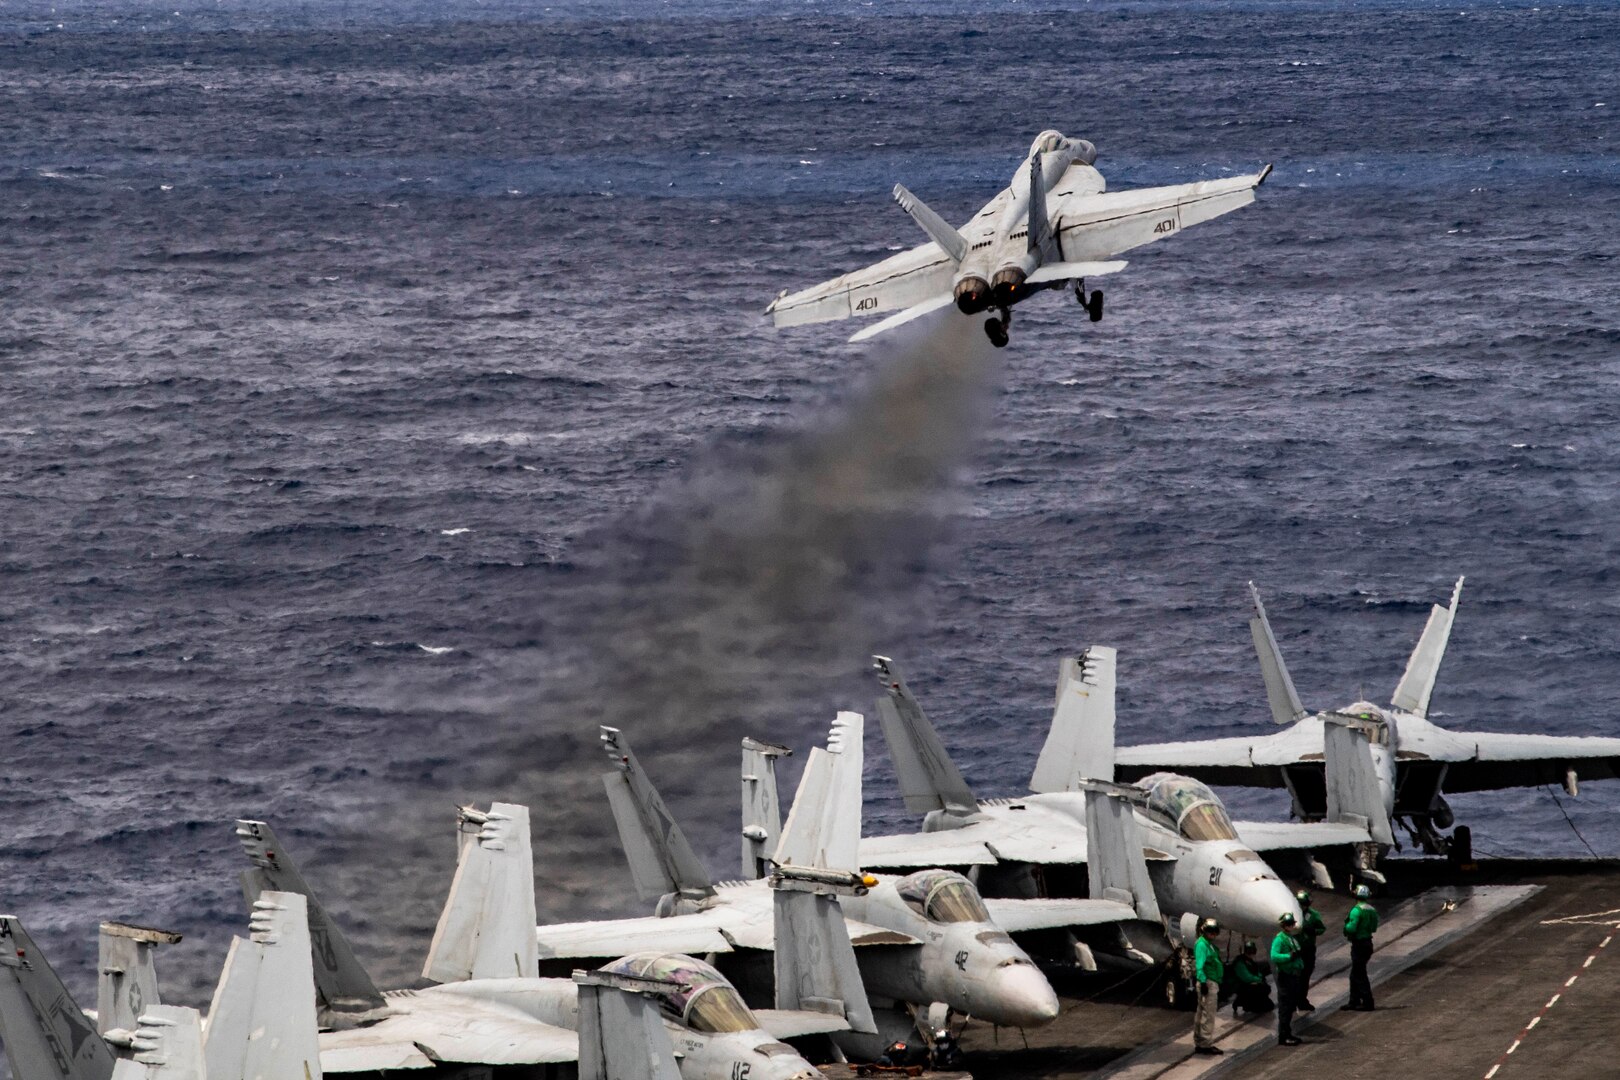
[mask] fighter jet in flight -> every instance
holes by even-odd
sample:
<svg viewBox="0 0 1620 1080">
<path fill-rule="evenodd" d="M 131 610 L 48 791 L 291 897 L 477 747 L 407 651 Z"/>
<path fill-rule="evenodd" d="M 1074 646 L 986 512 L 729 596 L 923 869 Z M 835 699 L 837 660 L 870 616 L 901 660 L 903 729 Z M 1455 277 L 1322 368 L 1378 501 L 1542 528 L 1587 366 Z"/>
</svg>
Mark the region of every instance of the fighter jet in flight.
<svg viewBox="0 0 1620 1080">
<path fill-rule="evenodd" d="M 1620 778 L 1620 739 L 1447 731 L 1428 720 L 1432 694 L 1464 584 L 1459 577 L 1448 607 L 1435 606 L 1387 708 L 1364 700 L 1312 715 L 1302 704 L 1276 642 L 1257 589 L 1249 583 L 1253 614 L 1250 623 L 1274 721 L 1288 729 L 1272 735 L 1120 747 L 1117 754 L 1118 775 L 1130 779 L 1168 768 L 1215 784 L 1287 788 L 1296 818 L 1318 821 L 1327 812 L 1335 793 L 1324 781 L 1323 749 L 1346 729 L 1360 728 L 1370 737 L 1370 763 L 1381 799 L 1369 827 L 1376 840 L 1385 845 L 1394 843 L 1392 822 L 1399 822 L 1426 852 L 1446 852 L 1451 840 L 1441 833 L 1456 821 L 1444 794 L 1561 783 L 1571 796 L 1577 795 L 1579 780 Z"/>
<path fill-rule="evenodd" d="M 1281 822 L 1233 822 L 1215 794 L 1193 777 L 1157 772 L 1132 785 L 1113 784 L 1115 649 L 1094 646 L 1062 663 L 1053 723 L 1025 797 L 980 800 L 971 791 L 891 659 L 875 658 L 884 693 L 876 703 L 907 808 L 926 815 L 922 832 L 863 838 L 859 855 L 865 866 L 896 868 L 918 865 L 977 868 L 980 886 L 998 895 L 1042 896 L 1067 887 L 1065 875 L 1086 864 L 1094 896 L 1098 885 L 1088 866 L 1096 854 L 1095 815 L 1087 806 L 1088 789 L 1104 788 L 1129 801 L 1146 858 L 1142 879 L 1132 889 L 1140 921 L 1120 927 L 1115 941 L 1091 933 L 1074 943 L 1075 957 L 1086 968 L 1095 965 L 1094 949 L 1142 963 L 1172 959 L 1193 942 L 1197 920 L 1213 916 L 1226 928 L 1257 936 L 1273 932 L 1282 913 L 1300 914 L 1294 895 L 1259 853 L 1282 850 L 1308 851 L 1368 843 L 1370 835 L 1358 820 L 1309 824 Z M 1363 802 L 1373 798 L 1370 786 L 1350 789 Z"/>
<path fill-rule="evenodd" d="M 888 316 L 850 338 L 861 341 L 953 304 L 967 317 L 993 311 L 983 326 L 997 348 L 1007 345 L 1012 307 L 1040 291 L 1070 287 L 1093 323 L 1103 316 L 1102 290 L 1086 291 L 1084 281 L 1123 270 L 1125 262 L 1104 260 L 1248 205 L 1272 169 L 1269 164 L 1256 174 L 1186 184 L 1110 192 L 1094 164 L 1098 152 L 1091 143 L 1050 130 L 1040 133 L 1008 185 L 958 231 L 900 184 L 893 189 L 893 197 L 930 238 L 931 242 L 797 293 L 782 292 L 767 309 L 777 327 L 878 315 Z"/>
</svg>

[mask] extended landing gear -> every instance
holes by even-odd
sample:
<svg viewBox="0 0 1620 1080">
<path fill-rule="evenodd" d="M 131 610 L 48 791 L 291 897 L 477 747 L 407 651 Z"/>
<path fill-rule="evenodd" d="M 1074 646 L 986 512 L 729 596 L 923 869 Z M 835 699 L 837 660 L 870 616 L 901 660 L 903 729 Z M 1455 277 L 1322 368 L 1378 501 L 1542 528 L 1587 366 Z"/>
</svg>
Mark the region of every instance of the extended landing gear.
<svg viewBox="0 0 1620 1080">
<path fill-rule="evenodd" d="M 1010 310 L 1002 307 L 1000 318 L 993 318 L 986 320 L 984 327 L 987 337 L 996 348 L 1004 348 L 1008 343 L 1011 318 Z"/>
<path fill-rule="evenodd" d="M 1090 322 L 1100 322 L 1103 316 L 1103 294 L 1100 289 L 1092 291 L 1088 296 L 1083 281 L 1076 281 L 1074 288 L 1074 293 L 1076 300 L 1087 312 Z"/>
</svg>

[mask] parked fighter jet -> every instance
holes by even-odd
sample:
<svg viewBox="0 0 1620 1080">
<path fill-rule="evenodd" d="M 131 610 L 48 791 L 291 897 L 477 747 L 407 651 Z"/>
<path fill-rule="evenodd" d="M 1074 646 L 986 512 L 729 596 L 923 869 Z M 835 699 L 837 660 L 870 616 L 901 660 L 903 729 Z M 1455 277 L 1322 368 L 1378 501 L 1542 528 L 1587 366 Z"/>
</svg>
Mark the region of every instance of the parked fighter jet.
<svg viewBox="0 0 1620 1080">
<path fill-rule="evenodd" d="M 820 1074 L 780 1038 L 846 1027 L 848 1023 L 825 1013 L 775 1012 L 756 1017 L 725 978 L 704 961 L 671 952 L 647 952 L 618 957 L 600 971 L 563 978 L 536 978 L 535 909 L 527 807 L 497 803 L 487 812 L 463 808 L 459 817 L 462 841 L 454 883 L 436 929 L 423 974 L 441 985 L 378 993 L 273 832 L 262 822 L 238 821 L 237 832 L 254 867 L 244 882 L 249 893 L 273 883 L 304 894 L 325 930 L 315 949 L 315 983 L 331 1017 L 331 1001 L 372 1002 L 362 1021 L 320 1034 L 320 1063 L 327 1074 L 432 1068 L 441 1064 L 540 1066 L 579 1061 L 582 1080 L 590 1080 L 606 1051 L 598 1032 L 581 1048 L 581 986 L 610 987 L 645 994 L 662 1016 L 663 1038 L 648 1034 L 640 1058 L 658 1058 L 669 1047 L 683 1080 L 729 1080 L 740 1075 L 767 1080 L 811 1080 Z M 589 1004 L 624 1019 L 623 1007 L 603 1003 L 593 989 Z M 621 1080 L 611 1070 L 596 1080 Z M 816 994 L 831 996 L 818 982 Z"/>
<path fill-rule="evenodd" d="M 925 1009 L 935 1002 L 995 1024 L 1024 1027 L 1046 1024 L 1058 1014 L 1056 995 L 1025 954 L 991 918 L 972 883 L 960 875 L 935 870 L 899 878 L 877 879 L 839 898 L 871 1008 L 850 1031 L 832 1036 L 850 1054 L 869 1055 L 910 1032 L 915 1020 L 905 1006 Z M 538 929 L 542 957 L 601 957 L 613 941 L 715 954 L 746 983 L 774 948 L 781 959 L 780 925 L 770 917 L 771 893 L 763 880 L 713 884 L 618 729 L 603 728 L 603 741 L 616 769 L 603 777 L 639 894 L 658 905 L 653 917 L 542 926 Z M 775 855 L 773 879 L 806 863 L 852 874 L 860 821 L 862 717 L 840 712 L 827 748 L 814 751 Z M 1008 905 L 1024 922 L 1042 926 L 1133 918 L 1135 912 L 1124 904 L 1067 901 L 1062 910 L 1039 904 Z"/>
<path fill-rule="evenodd" d="M 1347 727 L 1367 732 L 1381 803 L 1370 829 L 1382 844 L 1394 843 L 1391 821 L 1398 821 L 1426 852 L 1441 853 L 1451 841 L 1441 833 L 1456 820 L 1443 794 L 1561 783 L 1572 797 L 1578 793 L 1578 779 L 1620 778 L 1620 739 L 1447 731 L 1426 718 L 1464 582 L 1459 577 L 1448 607 L 1435 606 L 1387 708 L 1364 701 L 1312 715 L 1303 707 L 1276 642 L 1257 589 L 1249 583 L 1253 612 L 1250 622 L 1274 721 L 1289 729 L 1273 735 L 1121 747 L 1116 758 L 1120 774 L 1130 778 L 1168 767 L 1215 784 L 1286 788 L 1292 797 L 1294 815 L 1306 821 L 1322 819 L 1334 795 L 1323 779 L 1323 746 Z"/>
<path fill-rule="evenodd" d="M 1291 849 L 1304 850 L 1368 842 L 1366 827 L 1353 823 L 1232 822 L 1218 798 L 1197 779 L 1166 773 L 1153 774 L 1133 786 L 1113 784 L 1115 649 L 1096 646 L 1062 663 L 1054 719 L 1025 798 L 978 800 L 970 790 L 891 659 L 876 657 L 876 668 L 885 691 L 877 705 L 907 808 L 926 815 L 921 833 L 864 838 L 859 855 L 866 866 L 897 868 L 920 865 L 978 867 L 980 885 L 1003 895 L 1044 895 L 1062 880 L 1064 867 L 1087 863 L 1094 854 L 1083 791 L 1098 784 L 1131 801 L 1147 860 L 1151 906 L 1138 900 L 1142 920 L 1162 923 L 1147 934 L 1125 926 L 1118 941 L 1095 941 L 1100 948 L 1140 961 L 1168 959 L 1194 938 L 1197 919 L 1213 916 L 1225 927 L 1256 936 L 1274 931 L 1282 913 L 1300 914 L 1291 891 L 1257 852 Z M 1081 941 L 1075 951 L 1082 966 L 1092 965 L 1092 948 Z"/>
<path fill-rule="evenodd" d="M 322 1078 L 316 1050 L 315 996 L 311 979 L 311 949 L 303 896 L 266 891 L 253 905 L 250 939 L 234 938 L 205 1026 L 197 1010 L 159 1004 L 153 982 L 150 1001 L 138 1001 L 134 1017 L 98 1033 L 15 917 L 0 915 L 0 1033 L 16 1080 L 254 1080 L 265 1076 Z"/>
<path fill-rule="evenodd" d="M 903 186 L 893 188 L 893 197 L 933 241 L 798 293 L 782 292 L 767 310 L 778 327 L 889 313 L 887 318 L 850 338 L 860 341 L 952 304 L 969 317 L 994 308 L 999 315 L 986 320 L 985 331 L 997 348 L 1007 344 L 1011 307 L 1041 290 L 1069 287 L 1094 323 L 1103 317 L 1103 292 L 1086 292 L 1084 280 L 1123 270 L 1124 261 L 1098 261 L 1158 240 L 1251 203 L 1272 166 L 1251 175 L 1163 187 L 1105 192 L 1106 183 L 1093 164 L 1098 153 L 1091 143 L 1048 130 L 1038 135 L 1011 182 L 958 231 Z"/>
</svg>

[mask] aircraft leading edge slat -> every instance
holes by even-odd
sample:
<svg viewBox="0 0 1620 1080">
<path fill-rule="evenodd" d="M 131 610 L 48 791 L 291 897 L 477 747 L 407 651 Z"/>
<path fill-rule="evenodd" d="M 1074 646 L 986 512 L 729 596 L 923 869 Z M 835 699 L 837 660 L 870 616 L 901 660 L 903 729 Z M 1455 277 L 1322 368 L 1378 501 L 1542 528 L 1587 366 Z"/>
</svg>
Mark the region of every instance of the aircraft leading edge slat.
<svg viewBox="0 0 1620 1080">
<path fill-rule="evenodd" d="M 1096 151 L 1092 144 L 1048 130 L 1039 135 L 1009 184 L 957 231 L 903 185 L 894 187 L 893 198 L 930 238 L 930 242 L 799 292 L 783 291 L 767 309 L 778 328 L 857 317 L 886 316 L 883 321 L 854 335 L 852 342 L 875 336 L 953 303 L 966 316 L 994 311 L 984 330 L 997 347 L 1006 345 L 1012 306 L 1043 290 L 1070 286 L 1093 322 L 1102 318 L 1102 292 L 1086 293 L 1084 279 L 1118 271 L 1125 263 L 1105 260 L 1248 205 L 1270 172 L 1270 165 L 1253 175 L 1110 193 L 1095 166 Z"/>
</svg>

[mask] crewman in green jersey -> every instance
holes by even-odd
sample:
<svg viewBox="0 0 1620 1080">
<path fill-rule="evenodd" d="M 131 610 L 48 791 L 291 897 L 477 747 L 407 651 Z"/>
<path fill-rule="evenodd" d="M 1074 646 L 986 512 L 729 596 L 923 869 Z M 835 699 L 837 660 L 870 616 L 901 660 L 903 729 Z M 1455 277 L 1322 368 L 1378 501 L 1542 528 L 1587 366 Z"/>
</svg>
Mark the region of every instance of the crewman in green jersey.
<svg viewBox="0 0 1620 1080">
<path fill-rule="evenodd" d="M 1235 958 L 1231 966 L 1233 985 L 1233 1008 L 1234 1016 L 1240 1010 L 1256 1015 L 1271 1011 L 1274 1007 L 1271 995 L 1267 969 L 1257 955 L 1256 943 L 1250 939 L 1244 943 L 1242 953 Z"/>
<path fill-rule="evenodd" d="M 1276 974 L 1278 994 L 1278 1039 L 1280 1046 L 1299 1046 L 1303 1042 L 1292 1033 L 1292 1021 L 1300 997 L 1299 984 L 1303 970 L 1302 948 L 1297 935 L 1297 920 L 1291 912 L 1285 912 L 1279 919 L 1280 930 L 1273 940 L 1270 951 L 1271 961 Z"/>
<path fill-rule="evenodd" d="M 1367 968 L 1373 949 L 1373 937 L 1379 925 L 1379 913 L 1367 902 L 1370 892 L 1366 885 L 1358 885 L 1355 891 L 1357 899 L 1345 918 L 1344 933 L 1351 946 L 1350 999 L 1346 1009 L 1357 1011 L 1373 1011 L 1375 1006 Z"/>
<path fill-rule="evenodd" d="M 1316 1008 L 1309 1000 L 1309 993 L 1316 963 L 1317 939 L 1325 933 L 1325 924 L 1320 915 L 1312 906 L 1312 898 L 1310 892 L 1302 889 L 1296 895 L 1304 918 L 1298 935 L 1303 951 L 1303 970 L 1300 987 L 1299 1011 L 1313 1012 Z"/>
<path fill-rule="evenodd" d="M 1219 1002 L 1219 994 L 1224 976 L 1224 965 L 1219 946 L 1215 939 L 1220 929 L 1217 920 L 1207 917 L 1200 924 L 1194 952 L 1196 1004 L 1194 1038 L 1195 1054 L 1220 1055 L 1224 1052 L 1214 1044 L 1215 1021 Z"/>
</svg>

